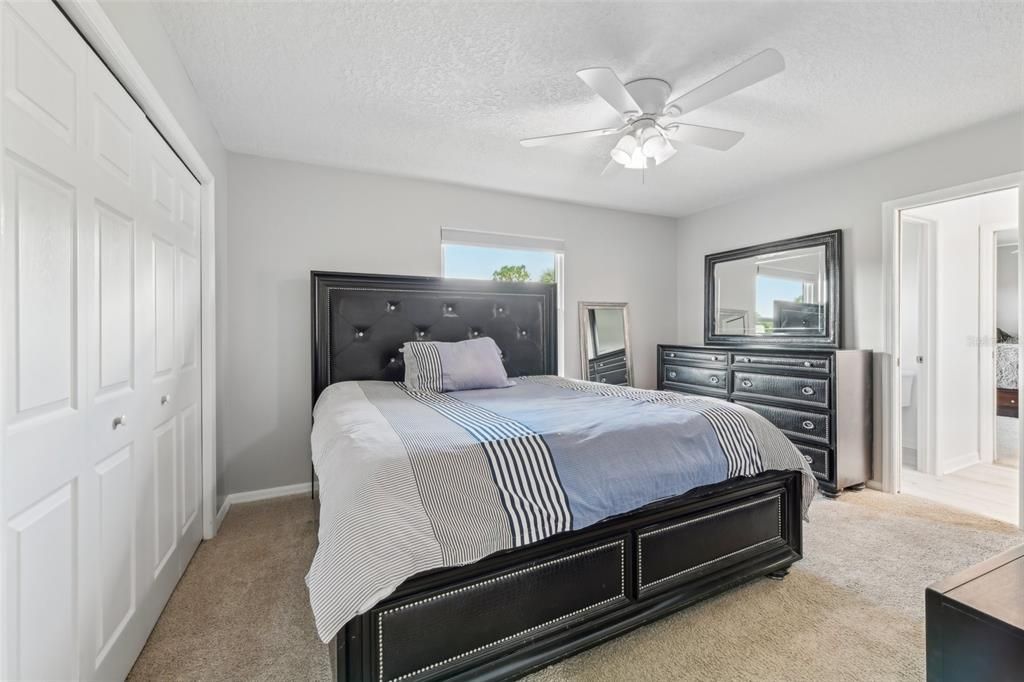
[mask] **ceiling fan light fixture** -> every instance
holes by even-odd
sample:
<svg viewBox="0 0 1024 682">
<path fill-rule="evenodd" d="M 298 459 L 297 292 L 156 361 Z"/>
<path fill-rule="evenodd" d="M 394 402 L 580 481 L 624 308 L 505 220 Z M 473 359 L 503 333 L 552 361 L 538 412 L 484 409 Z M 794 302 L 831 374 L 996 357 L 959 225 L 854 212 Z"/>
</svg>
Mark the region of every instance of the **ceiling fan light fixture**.
<svg viewBox="0 0 1024 682">
<path fill-rule="evenodd" d="M 672 158 L 678 151 L 670 144 L 666 140 L 664 149 L 662 149 L 653 155 L 655 165 L 660 165 L 664 162 Z"/>
<path fill-rule="evenodd" d="M 660 155 L 664 155 L 671 146 L 658 129 L 651 127 L 643 130 L 641 134 L 641 148 L 645 156 L 652 157 L 656 157 Z"/>
<path fill-rule="evenodd" d="M 628 166 L 634 154 L 638 149 L 637 140 L 630 134 L 622 136 L 610 153 L 612 159 L 623 166 Z"/>
<path fill-rule="evenodd" d="M 640 147 L 636 146 L 627 164 L 624 164 L 625 168 L 635 170 L 644 169 L 648 167 L 648 157 L 644 155 Z"/>
</svg>

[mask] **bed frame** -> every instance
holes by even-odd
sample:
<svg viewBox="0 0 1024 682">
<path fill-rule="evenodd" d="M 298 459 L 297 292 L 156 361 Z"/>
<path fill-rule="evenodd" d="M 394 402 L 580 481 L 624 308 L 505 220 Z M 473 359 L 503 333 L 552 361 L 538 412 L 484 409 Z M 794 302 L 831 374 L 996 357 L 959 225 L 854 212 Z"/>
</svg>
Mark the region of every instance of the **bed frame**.
<svg viewBox="0 0 1024 682">
<path fill-rule="evenodd" d="M 343 627 L 330 646 L 336 680 L 498 680 L 518 677 L 744 582 L 765 576 L 781 578 L 802 553 L 800 472 L 772 472 L 704 487 L 578 531 L 563 533 L 528 546 L 491 555 L 474 564 L 428 572 L 409 578 L 396 592 Z M 555 285 L 449 280 L 433 278 L 313 272 L 311 276 L 313 401 L 332 382 L 359 379 L 401 380 L 403 373 L 399 346 L 410 339 L 452 341 L 491 335 L 501 349 L 509 376 L 557 373 Z"/>
</svg>

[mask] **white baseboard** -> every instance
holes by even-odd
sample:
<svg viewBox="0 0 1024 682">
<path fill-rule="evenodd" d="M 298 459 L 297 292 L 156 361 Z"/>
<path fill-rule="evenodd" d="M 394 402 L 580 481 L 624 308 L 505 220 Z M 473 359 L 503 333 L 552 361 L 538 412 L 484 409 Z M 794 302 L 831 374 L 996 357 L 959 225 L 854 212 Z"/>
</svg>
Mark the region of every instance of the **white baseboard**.
<svg viewBox="0 0 1024 682">
<path fill-rule="evenodd" d="M 228 494 L 227 500 L 232 504 L 251 502 L 298 494 L 310 491 L 310 483 L 301 483 L 258 490 Z"/>
<path fill-rule="evenodd" d="M 950 474 L 980 462 L 979 452 L 969 452 L 952 457 L 947 458 L 943 463 L 942 471 L 943 475 Z"/>
<path fill-rule="evenodd" d="M 231 506 L 235 504 L 252 502 L 305 493 L 310 492 L 310 486 L 307 482 L 292 485 L 228 494 L 217 513 L 215 525 L 215 533 L 217 532 Z M 318 483 L 314 483 L 313 489 L 318 490 Z"/>
<path fill-rule="evenodd" d="M 213 532 L 215 537 L 230 507 L 230 500 L 227 496 L 216 514 Z"/>
</svg>

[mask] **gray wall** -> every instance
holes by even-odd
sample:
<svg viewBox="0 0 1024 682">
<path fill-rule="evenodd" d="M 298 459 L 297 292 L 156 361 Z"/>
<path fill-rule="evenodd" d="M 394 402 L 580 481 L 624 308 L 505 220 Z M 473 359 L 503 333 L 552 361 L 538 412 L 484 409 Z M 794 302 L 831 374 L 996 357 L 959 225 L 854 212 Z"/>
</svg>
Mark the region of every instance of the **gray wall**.
<svg viewBox="0 0 1024 682">
<path fill-rule="evenodd" d="M 101 6 L 198 151 L 216 179 L 216 236 L 217 302 L 218 310 L 222 310 L 226 302 L 224 284 L 227 280 L 226 248 L 228 239 L 227 156 L 218 133 L 210 121 L 153 7 L 147 3 L 101 0 Z M 218 364 L 217 383 L 220 388 L 224 385 L 225 347 L 223 341 L 226 337 L 225 317 L 218 315 Z M 223 485 L 223 429 L 217 429 L 217 504 L 219 508 L 226 494 Z M 218 395 L 218 412 L 222 414 L 224 407 L 222 390 Z"/>
<path fill-rule="evenodd" d="M 777 184 L 746 198 L 680 219 L 677 244 L 678 340 L 699 343 L 703 338 L 702 314 L 703 258 L 707 253 L 837 228 L 844 229 L 844 347 L 882 350 L 884 342 L 882 204 L 887 201 L 1014 172 L 1024 169 L 1024 116 L 1017 113 L 850 165 Z M 876 354 L 875 373 L 876 478 L 879 471 L 879 360 Z"/>
<path fill-rule="evenodd" d="M 242 155 L 229 154 L 228 300 L 220 312 L 228 322 L 227 380 L 219 386 L 224 404 L 219 416 L 224 434 L 225 479 L 227 492 L 247 491 L 307 481 L 309 476 L 310 377 L 309 340 L 309 271 L 313 269 L 412 275 L 441 275 L 440 227 L 454 227 L 564 239 L 566 244 L 565 323 L 567 374 L 579 376 L 577 301 L 628 301 L 639 385 L 655 386 L 655 344 L 674 340 L 676 329 L 676 220 L 581 206 L 438 183 L 388 177 Z"/>
</svg>

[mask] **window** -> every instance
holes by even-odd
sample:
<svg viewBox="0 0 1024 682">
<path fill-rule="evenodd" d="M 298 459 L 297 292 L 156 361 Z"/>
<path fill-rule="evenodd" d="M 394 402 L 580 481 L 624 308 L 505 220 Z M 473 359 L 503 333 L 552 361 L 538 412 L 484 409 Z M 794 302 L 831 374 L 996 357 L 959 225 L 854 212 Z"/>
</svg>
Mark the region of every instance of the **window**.
<svg viewBox="0 0 1024 682">
<path fill-rule="evenodd" d="M 509 281 L 557 282 L 561 256 L 564 250 L 563 242 L 551 239 L 459 230 L 446 228 L 442 230 L 443 270 L 444 277 Z"/>
<path fill-rule="evenodd" d="M 450 278 L 553 283 L 558 284 L 564 280 L 564 242 L 555 239 L 474 231 L 442 227 L 442 271 L 444 277 Z M 563 374 L 564 362 L 564 298 L 562 287 L 558 285 L 556 297 L 558 310 L 558 360 L 559 374 Z"/>
<path fill-rule="evenodd" d="M 523 250 L 455 244 L 444 244 L 444 277 L 513 281 L 526 281 L 552 283 L 556 281 L 556 254 L 552 252 Z"/>
</svg>

